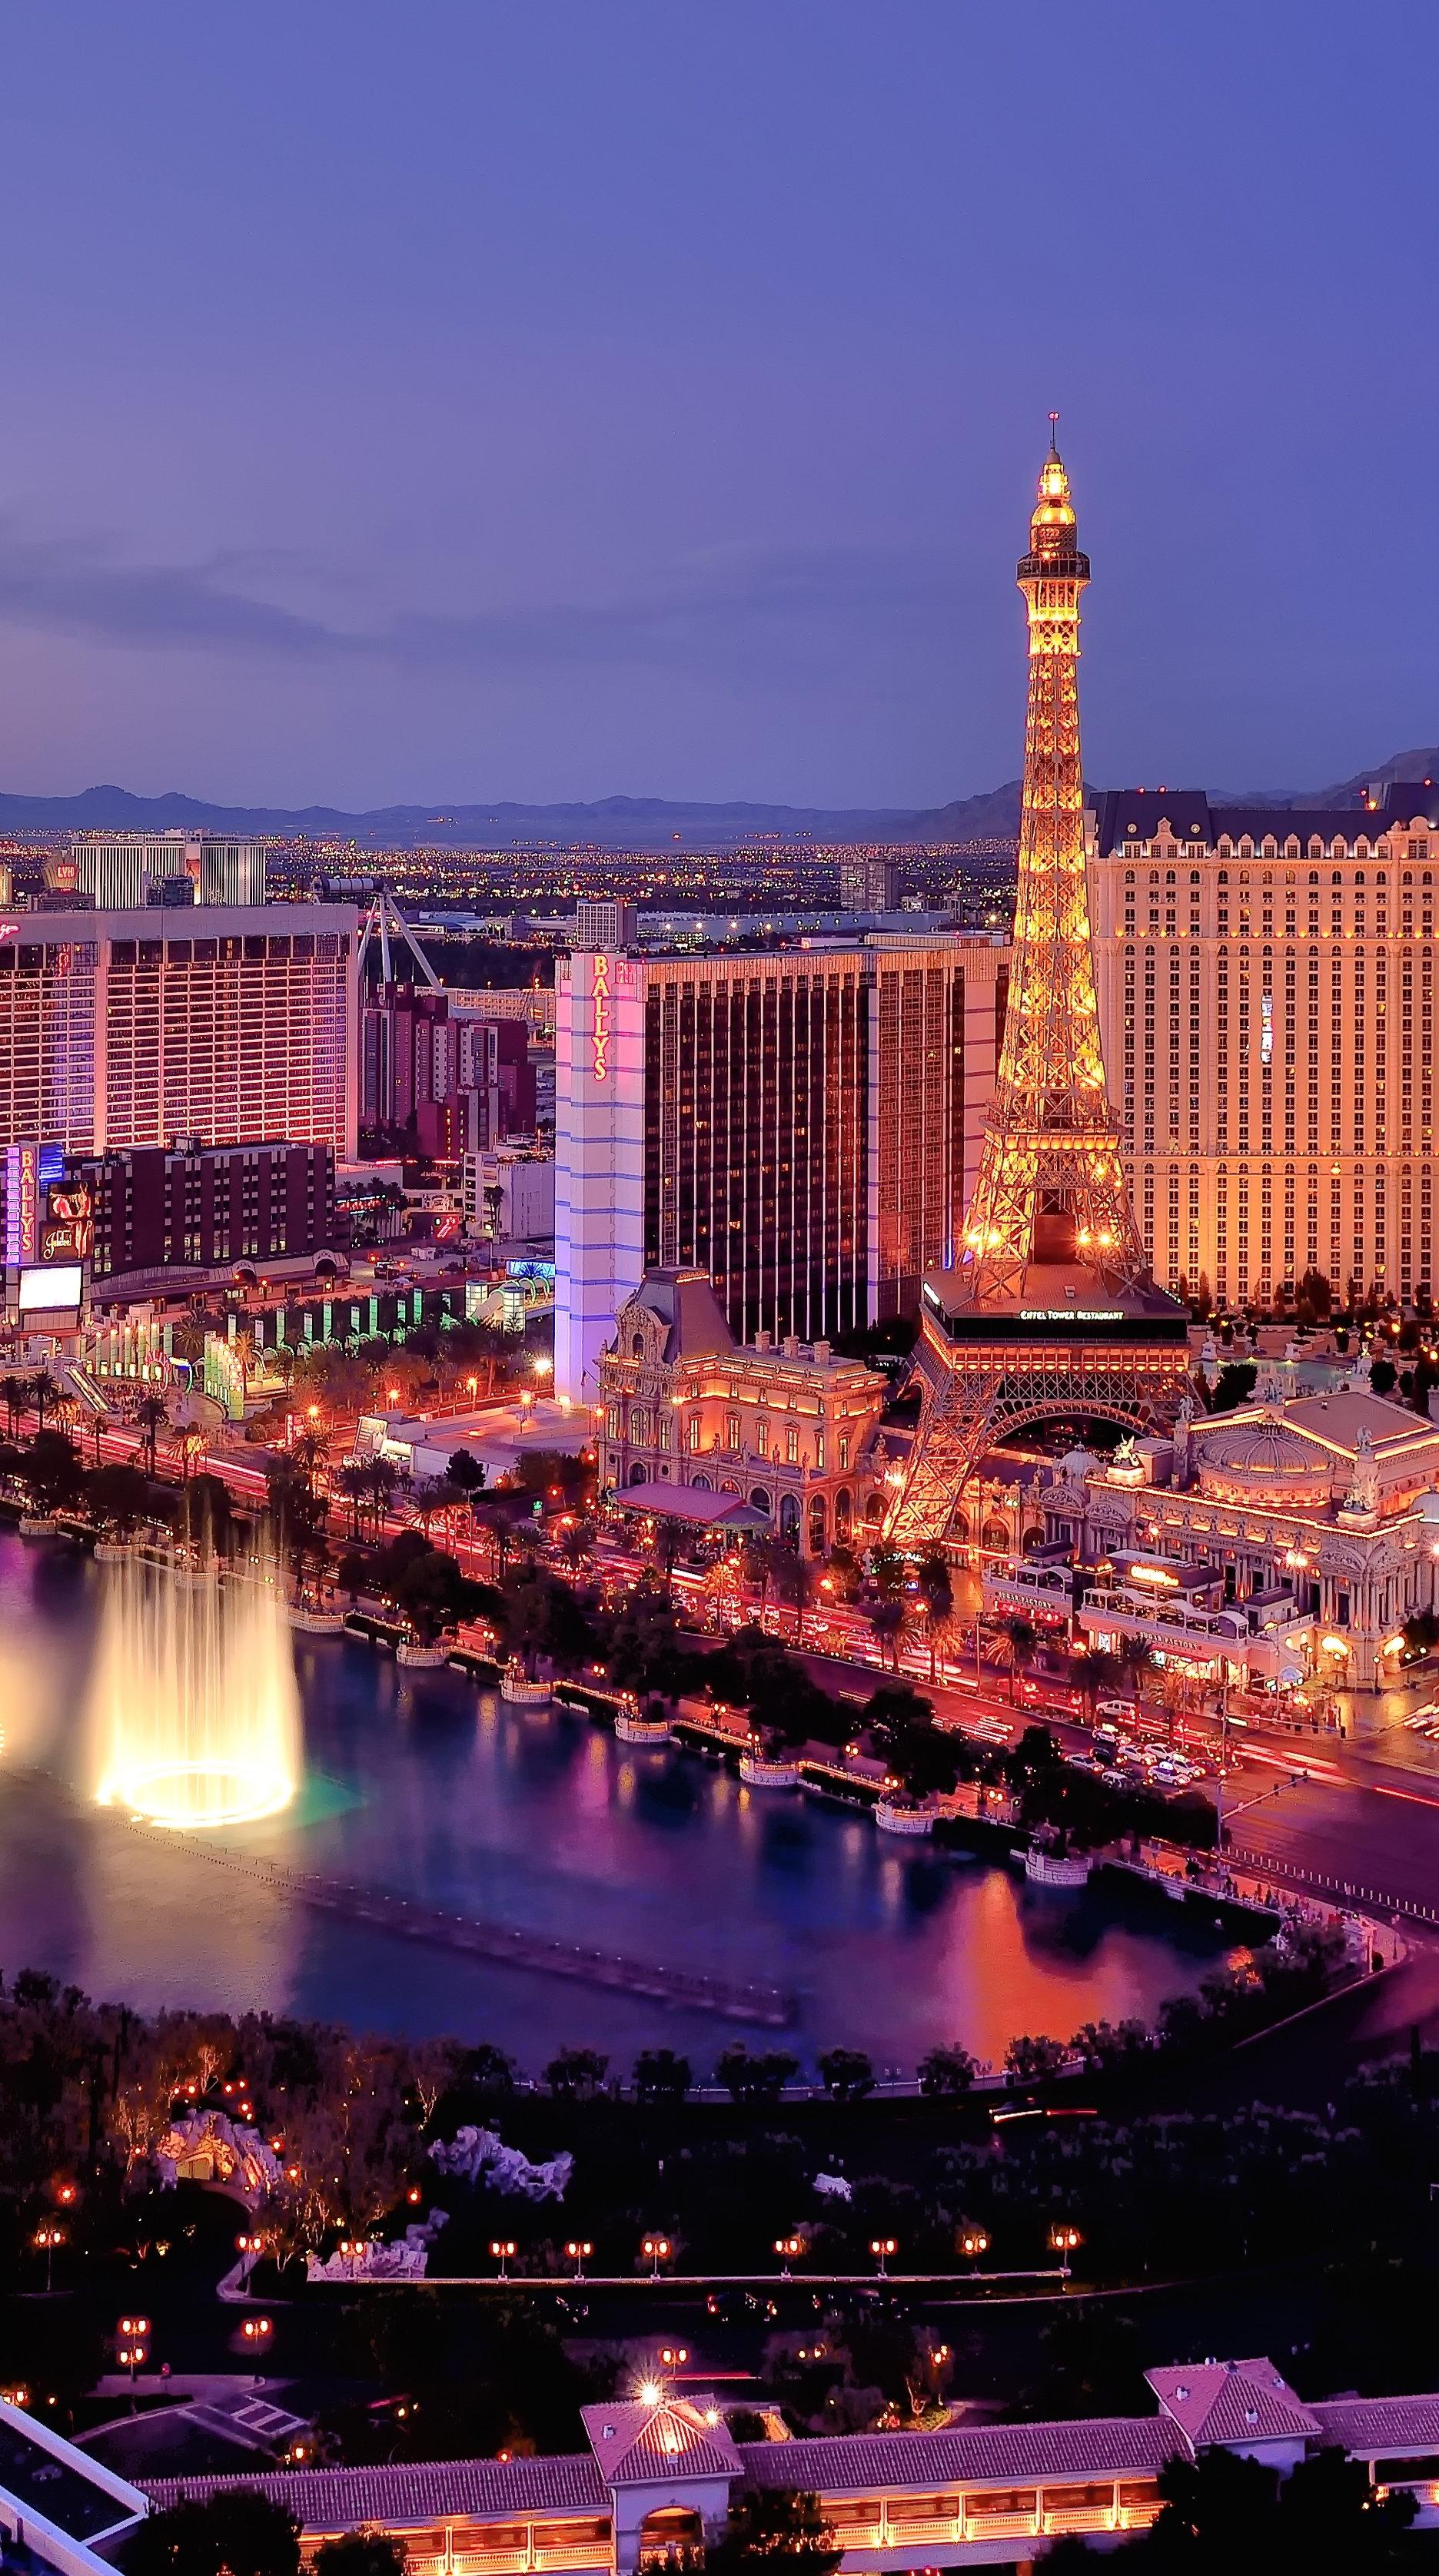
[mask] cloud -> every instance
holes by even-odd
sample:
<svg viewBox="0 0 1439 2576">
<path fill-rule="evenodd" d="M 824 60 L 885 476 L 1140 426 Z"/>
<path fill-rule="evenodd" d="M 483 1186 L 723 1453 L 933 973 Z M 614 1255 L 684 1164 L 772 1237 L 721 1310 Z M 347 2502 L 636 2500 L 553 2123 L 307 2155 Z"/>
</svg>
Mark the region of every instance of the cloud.
<svg viewBox="0 0 1439 2576">
<path fill-rule="evenodd" d="M 248 576 L 285 569 L 285 558 L 228 554 L 197 565 L 124 565 L 90 541 L 28 538 L 0 519 L 0 622 L 56 631 L 123 648 L 237 654 L 277 661 L 388 663 L 401 668 L 494 671 L 563 664 L 725 667 L 751 655 L 763 630 L 821 654 L 844 631 L 898 618 L 908 625 L 953 620 L 963 591 L 957 565 L 886 547 L 780 548 L 741 543 L 698 554 L 628 598 L 500 606 L 466 613 L 400 612 L 372 629 L 342 627 L 238 586 Z"/>
</svg>

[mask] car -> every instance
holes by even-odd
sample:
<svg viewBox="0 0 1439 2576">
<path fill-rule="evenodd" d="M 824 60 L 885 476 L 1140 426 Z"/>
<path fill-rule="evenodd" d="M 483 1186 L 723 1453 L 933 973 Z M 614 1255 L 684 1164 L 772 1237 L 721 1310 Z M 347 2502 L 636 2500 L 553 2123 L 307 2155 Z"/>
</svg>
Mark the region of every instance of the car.
<svg viewBox="0 0 1439 2576">
<path fill-rule="evenodd" d="M 1096 1717 L 1112 1726 L 1123 1726 L 1133 1722 L 1135 1711 L 1135 1701 L 1119 1698 L 1107 1698 L 1096 1702 Z"/>
</svg>

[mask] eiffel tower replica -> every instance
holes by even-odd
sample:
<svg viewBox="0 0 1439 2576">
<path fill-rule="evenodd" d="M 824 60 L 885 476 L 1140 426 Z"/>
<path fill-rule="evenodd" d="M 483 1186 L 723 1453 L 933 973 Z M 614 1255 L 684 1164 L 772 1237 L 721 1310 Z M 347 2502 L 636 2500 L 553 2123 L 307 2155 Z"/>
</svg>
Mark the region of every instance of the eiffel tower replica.
<svg viewBox="0 0 1439 2576">
<path fill-rule="evenodd" d="M 921 1328 L 908 1385 L 920 1395 L 920 1417 L 885 1535 L 905 1551 L 944 1544 L 978 1459 L 1008 1435 L 1047 1424 L 1105 1421 L 1139 1432 L 1172 1419 L 1188 1381 L 1187 1311 L 1153 1284 L 1130 1203 L 1101 1055 L 1087 891 L 1077 676 L 1080 595 L 1090 577 L 1051 417 L 1051 441 L 1017 578 L 1028 611 L 1029 689 L 1013 963 L 993 1105 L 955 1266 L 926 1274 L 921 1296 Z"/>
</svg>

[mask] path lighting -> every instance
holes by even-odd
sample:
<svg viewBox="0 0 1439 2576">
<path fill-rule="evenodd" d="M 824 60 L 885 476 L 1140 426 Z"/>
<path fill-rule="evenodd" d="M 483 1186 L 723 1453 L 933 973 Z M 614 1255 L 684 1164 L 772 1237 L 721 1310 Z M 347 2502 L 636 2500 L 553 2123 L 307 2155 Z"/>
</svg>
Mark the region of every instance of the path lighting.
<svg viewBox="0 0 1439 2576">
<path fill-rule="evenodd" d="M 681 2345 L 662 2347 L 659 2358 L 667 2368 L 681 2366 L 689 2360 L 689 2352 L 687 2347 Z"/>
<path fill-rule="evenodd" d="M 56 2192 L 57 2202 L 64 2207 L 72 2206 L 78 2198 L 77 2187 L 72 2183 L 68 2182 L 61 2185 Z"/>
<path fill-rule="evenodd" d="M 976 2260 L 989 2250 L 990 2236 L 981 2229 L 966 2230 L 961 2237 L 961 2251 L 966 2259 Z"/>
<path fill-rule="evenodd" d="M 499 2277 L 503 2282 L 507 2277 L 506 2262 L 515 2256 L 517 2249 L 515 2240 L 497 2240 L 490 2240 L 489 2250 L 492 2258 L 497 2259 L 499 2266 Z"/>
<path fill-rule="evenodd" d="M 43 2224 L 36 2232 L 32 2241 L 37 2249 L 46 2252 L 46 2293 L 50 2293 L 52 2282 L 53 2253 L 56 2247 L 64 2244 L 66 2237 L 64 2229 L 53 2223 Z"/>
<path fill-rule="evenodd" d="M 669 2260 L 673 2251 L 670 2239 L 661 2235 L 646 2235 L 642 2242 L 642 2254 L 652 2265 L 651 2278 L 655 2281 L 660 2280 L 660 2262 Z"/>
<path fill-rule="evenodd" d="M 1065 2266 L 1067 2269 L 1067 2259 L 1083 2242 L 1080 2231 L 1068 2224 L 1057 2224 L 1050 2230 L 1049 2241 L 1051 2248 L 1065 2258 Z"/>
<path fill-rule="evenodd" d="M 897 2252 L 897 2240 L 891 2237 L 872 2239 L 870 2243 L 870 2253 L 877 2258 L 879 2277 L 886 2278 L 886 2260 Z"/>
<path fill-rule="evenodd" d="M 574 2277 L 577 2282 L 583 2279 L 583 2267 L 585 2260 L 593 2254 L 593 2246 L 590 2240 L 567 2240 L 565 2248 L 566 2257 L 575 2265 Z"/>
<path fill-rule="evenodd" d="M 782 2259 L 782 2278 L 791 2278 L 790 2265 L 805 2252 L 804 2240 L 799 2235 L 789 2235 L 774 2240 L 774 2250 Z"/>
<path fill-rule="evenodd" d="M 273 2330 L 273 2321 L 268 2317 L 263 2316 L 245 2319 L 242 2329 L 242 2335 L 244 2340 L 253 2344 L 263 2344 L 270 2336 Z"/>
</svg>

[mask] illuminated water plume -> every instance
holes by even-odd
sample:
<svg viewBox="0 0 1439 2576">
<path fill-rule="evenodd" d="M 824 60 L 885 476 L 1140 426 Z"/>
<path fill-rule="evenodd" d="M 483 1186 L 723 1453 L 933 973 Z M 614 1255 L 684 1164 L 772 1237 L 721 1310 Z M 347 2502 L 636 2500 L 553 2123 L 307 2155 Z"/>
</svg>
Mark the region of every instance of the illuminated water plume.
<svg viewBox="0 0 1439 2576">
<path fill-rule="evenodd" d="M 300 1771 L 300 1715 L 287 1615 L 272 1568 L 231 1575 L 137 1555 L 107 1571 L 106 1598 L 87 1710 L 99 1800 L 166 1826 L 189 1829 L 224 1826 L 274 1813 L 292 1800 Z"/>
</svg>

